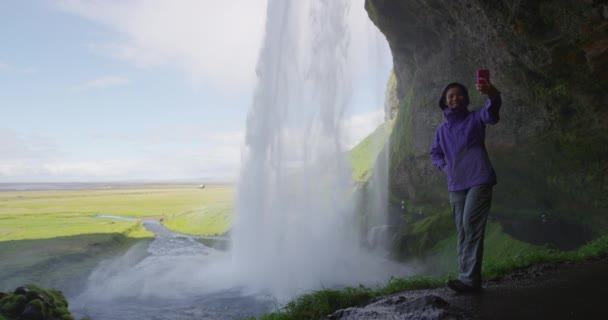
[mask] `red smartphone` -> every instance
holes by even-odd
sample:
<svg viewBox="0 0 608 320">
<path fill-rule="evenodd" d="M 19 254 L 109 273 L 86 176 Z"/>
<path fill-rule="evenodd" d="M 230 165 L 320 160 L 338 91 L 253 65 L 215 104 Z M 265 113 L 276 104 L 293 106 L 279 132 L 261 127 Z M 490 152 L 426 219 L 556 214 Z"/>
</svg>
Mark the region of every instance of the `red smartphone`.
<svg viewBox="0 0 608 320">
<path fill-rule="evenodd" d="M 490 71 L 487 69 L 481 69 L 477 70 L 477 83 L 479 84 L 486 83 L 490 81 Z"/>
</svg>

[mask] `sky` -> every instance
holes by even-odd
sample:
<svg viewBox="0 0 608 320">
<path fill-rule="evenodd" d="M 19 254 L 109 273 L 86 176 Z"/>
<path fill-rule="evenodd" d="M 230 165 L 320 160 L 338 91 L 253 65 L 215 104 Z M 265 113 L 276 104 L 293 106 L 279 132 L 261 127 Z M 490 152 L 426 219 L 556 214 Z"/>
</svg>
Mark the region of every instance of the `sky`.
<svg viewBox="0 0 608 320">
<path fill-rule="evenodd" d="M 0 182 L 179 181 L 234 182 L 238 179 L 247 114 L 251 105 L 256 83 L 255 67 L 264 36 L 266 0 L 8 0 L 0 2 L 0 129 Z M 347 139 L 344 143 L 345 148 L 351 147 L 371 132 L 381 123 L 384 88 L 391 68 L 389 51 L 384 39 L 369 20 L 363 8 L 363 0 L 354 0 L 351 16 L 354 39 L 353 60 L 363 67 L 355 73 L 356 81 L 352 106 L 344 121 Z"/>
</svg>

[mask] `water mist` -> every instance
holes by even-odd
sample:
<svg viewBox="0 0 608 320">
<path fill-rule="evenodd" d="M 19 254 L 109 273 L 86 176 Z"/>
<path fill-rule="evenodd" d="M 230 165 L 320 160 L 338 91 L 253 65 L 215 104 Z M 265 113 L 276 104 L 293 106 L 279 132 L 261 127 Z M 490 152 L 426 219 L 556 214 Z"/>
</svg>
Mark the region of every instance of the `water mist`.
<svg viewBox="0 0 608 320">
<path fill-rule="evenodd" d="M 393 265 L 362 249 L 360 235 L 360 218 L 356 214 L 349 156 L 341 142 L 344 134 L 342 126 L 350 101 L 352 85 L 352 72 L 348 56 L 351 49 L 351 34 L 347 21 L 352 0 L 316 1 L 294 1 L 270 0 L 268 4 L 266 34 L 257 69 L 258 85 L 247 122 L 246 147 L 236 203 L 237 219 L 233 234 L 233 264 L 236 276 L 250 288 L 266 292 L 278 298 L 289 298 L 313 289 L 384 281 L 391 275 L 404 272 L 403 267 L 388 271 Z"/>
<path fill-rule="evenodd" d="M 354 63 L 375 65 L 374 61 L 352 58 L 370 48 L 361 45 L 361 38 L 369 35 L 361 31 L 361 25 L 379 35 L 363 11 L 363 0 L 268 0 L 266 34 L 257 67 L 258 83 L 247 122 L 246 145 L 236 201 L 236 224 L 231 232 L 232 252 L 223 252 L 204 245 L 194 237 L 170 231 L 157 221 L 146 221 L 145 226 L 156 234 L 150 245 L 135 246 L 125 254 L 100 264 L 86 281 L 86 288 L 70 301 L 75 315 L 101 319 L 230 319 L 262 314 L 298 295 L 322 288 L 384 283 L 392 276 L 406 275 L 409 270 L 363 248 L 368 241 L 362 237 L 362 228 L 385 224 L 387 173 L 387 149 L 379 159 L 368 188 L 367 210 L 375 214 L 365 222 L 358 213 L 361 208 L 352 178 L 351 160 L 346 145 L 345 121 L 354 103 L 365 100 L 354 80 L 362 73 Z M 367 84 L 381 91 L 387 77 L 366 76 Z"/>
</svg>

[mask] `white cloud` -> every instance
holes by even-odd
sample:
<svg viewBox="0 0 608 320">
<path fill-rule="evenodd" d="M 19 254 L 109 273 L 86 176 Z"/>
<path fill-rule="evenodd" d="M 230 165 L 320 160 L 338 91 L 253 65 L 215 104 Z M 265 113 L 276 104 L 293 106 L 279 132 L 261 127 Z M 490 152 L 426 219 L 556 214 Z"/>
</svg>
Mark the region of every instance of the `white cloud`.
<svg viewBox="0 0 608 320">
<path fill-rule="evenodd" d="M 127 78 L 120 76 L 109 75 L 86 81 L 80 84 L 73 87 L 78 90 L 97 89 L 101 89 L 111 87 L 128 85 L 131 81 Z"/>
<path fill-rule="evenodd" d="M 71 154 L 63 154 L 51 148 L 52 144 L 39 136 L 23 136 L 12 129 L 0 129 L 0 143 L 3 147 L 3 156 L 0 160 L 0 182 L 53 181 L 109 181 L 132 180 L 189 180 L 203 178 L 207 181 L 219 181 L 226 182 L 235 181 L 240 167 L 243 132 L 207 133 L 199 132 L 196 137 L 190 136 L 192 132 L 187 130 L 178 132 L 178 136 L 171 135 L 171 140 L 165 140 L 158 144 L 148 144 L 145 135 L 133 137 L 136 144 L 146 146 L 139 150 L 134 149 L 129 155 L 122 155 L 120 160 L 112 159 L 116 154 L 107 154 L 108 158 L 101 156 L 97 159 L 70 158 Z M 96 137 L 90 141 L 100 141 L 101 137 Z M 113 136 L 112 141 L 119 138 Z"/>
<path fill-rule="evenodd" d="M 162 167 L 163 169 L 157 172 L 156 175 L 160 173 L 168 174 L 170 171 L 172 176 L 183 178 L 192 178 L 203 177 L 212 178 L 218 180 L 229 180 L 234 181 L 240 168 L 241 160 L 241 151 L 243 144 L 243 132 L 207 133 L 201 132 L 196 136 L 199 141 L 193 141 L 191 136 L 185 136 L 183 141 L 190 141 L 190 149 L 182 149 L 178 152 L 172 153 L 166 153 L 164 146 L 149 146 L 146 150 L 146 162 L 145 166 L 156 168 Z"/>
<path fill-rule="evenodd" d="M 104 177 L 109 176 L 123 176 L 129 173 L 129 171 L 136 167 L 136 163 L 121 161 L 76 161 L 74 162 L 54 162 L 43 164 L 40 168 L 42 172 L 46 173 L 52 176 L 72 177 L 83 176 Z"/>
<path fill-rule="evenodd" d="M 94 178 L 104 180 L 120 178 L 124 177 L 137 167 L 137 163 L 133 162 L 117 161 L 49 161 L 48 159 L 45 161 L 28 161 L 10 162 L 4 161 L 0 162 L 0 181 L 10 182 L 21 181 L 58 181 L 83 180 Z"/>
<path fill-rule="evenodd" d="M 0 145 L 2 145 L 2 156 L 0 160 L 0 181 L 8 182 L 21 181 L 43 181 L 54 180 L 61 176 L 62 180 L 67 180 L 79 176 L 102 176 L 106 174 L 123 174 L 128 171 L 116 172 L 119 166 L 110 162 L 72 162 L 61 160 L 65 155 L 52 139 L 40 134 L 31 132 L 27 134 L 8 128 L 0 128 Z"/>
<path fill-rule="evenodd" d="M 226 162 L 223 154 L 211 151 L 207 153 L 187 153 L 175 154 L 161 157 L 132 160 L 67 161 L 22 161 L 16 162 L 0 161 L 0 182 L 22 182 L 81 181 L 85 182 L 96 181 L 154 180 L 190 180 L 200 178 L 207 178 L 208 180 L 228 182 L 235 180 L 239 165 L 238 158 L 234 161 Z"/>
<path fill-rule="evenodd" d="M 342 121 L 343 134 L 341 142 L 346 149 L 350 149 L 356 145 L 369 135 L 384 122 L 384 111 L 381 110 L 371 112 L 353 115 L 353 116 Z"/>
<path fill-rule="evenodd" d="M 176 65 L 193 78 L 220 89 L 233 92 L 237 89 L 250 89 L 255 81 L 255 65 L 263 35 L 266 11 L 266 0 L 238 0 L 226 1 L 204 0 L 184 0 L 176 1 L 152 0 L 111 1 L 57 0 L 56 4 L 62 9 L 104 25 L 118 33 L 117 38 L 107 43 L 98 43 L 91 45 L 94 50 L 118 58 L 126 60 L 140 67 L 164 64 Z"/>
<path fill-rule="evenodd" d="M 190 150 L 184 150 L 177 154 L 168 155 L 162 156 L 164 162 L 167 168 L 177 168 L 181 171 L 175 173 L 176 176 L 189 177 L 202 177 L 213 178 L 217 180 L 235 180 L 241 165 L 241 152 L 243 145 L 244 137 L 243 132 L 227 132 L 223 133 L 202 134 L 200 144 L 205 144 L 205 147 L 194 147 Z M 161 156 L 149 156 L 148 159 L 159 159 Z M 160 148 L 159 150 L 152 151 L 152 155 L 162 152 Z M 151 162 L 157 160 L 148 160 Z"/>
<path fill-rule="evenodd" d="M 198 132 L 196 137 L 191 136 L 192 131 L 172 132 L 172 140 L 163 141 L 173 145 L 179 143 L 179 147 L 170 152 L 163 144 L 157 145 L 141 143 L 146 146 L 143 150 L 137 150 L 128 159 L 118 160 L 101 159 L 95 160 L 70 159 L 52 148 L 52 143 L 46 142 L 43 137 L 22 137 L 16 132 L 9 129 L 0 130 L 0 142 L 3 146 L 3 159 L 0 159 L 0 181 L 8 182 L 25 181 L 106 181 L 152 179 L 157 180 L 168 179 L 194 179 L 198 178 L 216 181 L 235 181 L 238 175 L 242 159 L 242 153 L 244 142 L 244 135 L 241 131 L 217 133 Z M 351 148 L 376 129 L 383 121 L 383 110 L 355 115 L 341 121 L 343 136 L 342 142 L 345 149 Z M 308 141 L 300 136 L 302 132 L 293 129 L 284 131 L 287 146 L 292 146 L 296 150 L 284 150 L 288 152 L 296 152 L 304 146 L 291 143 L 289 141 Z M 142 136 L 135 139 L 146 139 Z"/>
<path fill-rule="evenodd" d="M 6 71 L 10 69 L 10 66 L 7 64 L 0 62 L 0 72 Z"/>
</svg>

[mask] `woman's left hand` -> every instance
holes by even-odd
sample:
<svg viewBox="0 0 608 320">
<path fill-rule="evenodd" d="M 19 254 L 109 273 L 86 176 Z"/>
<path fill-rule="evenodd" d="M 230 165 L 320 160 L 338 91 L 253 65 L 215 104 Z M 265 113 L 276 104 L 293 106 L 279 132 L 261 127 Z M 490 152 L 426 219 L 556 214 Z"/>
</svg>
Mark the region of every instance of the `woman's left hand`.
<svg viewBox="0 0 608 320">
<path fill-rule="evenodd" d="M 491 99 L 493 99 L 497 97 L 501 93 L 494 86 L 491 82 L 487 81 L 488 82 L 477 83 L 476 86 L 477 90 L 482 94 L 488 95 L 487 96 Z"/>
</svg>

